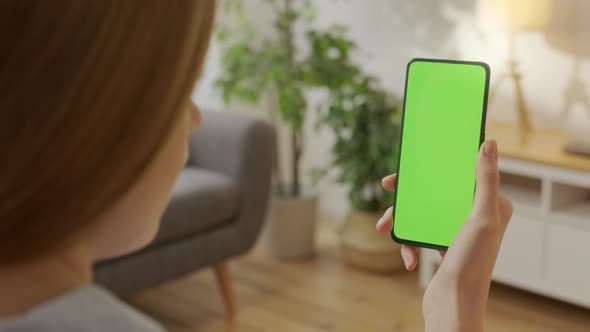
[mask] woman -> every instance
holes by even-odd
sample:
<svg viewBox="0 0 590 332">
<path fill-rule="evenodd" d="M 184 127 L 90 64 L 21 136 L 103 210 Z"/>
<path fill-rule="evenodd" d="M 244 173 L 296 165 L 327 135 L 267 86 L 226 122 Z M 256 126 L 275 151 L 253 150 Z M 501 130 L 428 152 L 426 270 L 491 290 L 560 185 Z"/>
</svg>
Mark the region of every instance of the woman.
<svg viewBox="0 0 590 332">
<path fill-rule="evenodd" d="M 0 331 L 162 331 L 160 326 L 117 300 L 106 291 L 92 285 L 92 265 L 94 261 L 129 253 L 147 244 L 154 236 L 174 180 L 186 160 L 187 136 L 200 119 L 188 96 L 203 64 L 214 16 L 214 0 L 37 0 L 5 0 L 0 3 L 0 44 L 4 48 L 0 55 L 0 151 L 2 155 L 0 166 Z M 487 142 L 479 159 L 475 209 L 450 250 L 424 298 L 424 315 L 429 331 L 481 331 L 491 271 L 504 230 L 511 213 L 510 204 L 498 196 L 498 177 L 495 142 Z M 403 254 L 409 270 L 416 267 L 416 248 L 404 247 Z M 390 211 L 377 226 L 383 231 L 389 227 Z M 385 188 L 392 189 L 395 176 L 384 179 Z"/>
<path fill-rule="evenodd" d="M 481 147 L 476 166 L 476 191 L 473 209 L 447 252 L 440 252 L 444 259 L 436 274 L 427 287 L 423 300 L 423 312 L 426 331 L 449 332 L 467 331 L 472 332 L 483 331 L 484 319 L 492 272 L 503 236 L 513 211 L 511 203 L 499 194 L 499 177 L 496 141 L 487 141 Z M 401 254 L 407 269 L 412 270 L 416 268 L 418 260 L 418 248 L 403 245 Z M 387 232 L 391 229 L 392 210 L 391 207 L 377 223 L 376 227 L 379 232 Z M 383 178 L 383 187 L 387 190 L 394 190 L 396 174 Z"/>
<path fill-rule="evenodd" d="M 199 122 L 199 116 L 189 97 L 204 60 L 212 28 L 215 5 L 214 0 L 124 0 L 5 0 L 0 2 L 0 46 L 0 151 L 3 156 L 0 165 L 0 331 L 162 331 L 161 327 L 117 300 L 104 290 L 92 285 L 92 263 L 97 260 L 126 254 L 145 246 L 154 236 L 176 176 L 186 162 L 189 131 Z"/>
</svg>

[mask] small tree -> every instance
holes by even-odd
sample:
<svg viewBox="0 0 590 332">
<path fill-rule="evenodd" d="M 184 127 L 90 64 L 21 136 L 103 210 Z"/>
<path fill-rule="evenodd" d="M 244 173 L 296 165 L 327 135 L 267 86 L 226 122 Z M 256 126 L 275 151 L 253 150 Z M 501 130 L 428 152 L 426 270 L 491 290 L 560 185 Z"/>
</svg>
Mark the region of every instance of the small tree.
<svg viewBox="0 0 590 332">
<path fill-rule="evenodd" d="M 377 86 L 376 80 L 371 77 L 359 77 L 357 82 L 338 93 L 332 93 L 329 105 L 322 113 L 319 125 L 327 127 L 335 134 L 336 141 L 331 150 L 332 158 L 329 166 L 317 174 L 324 176 L 330 170 L 337 172 L 336 180 L 340 183 L 349 185 L 349 201 L 355 209 L 367 212 L 378 212 L 392 205 L 393 197 L 391 193 L 383 190 L 381 183 L 382 177 L 392 172 L 396 164 L 398 153 L 399 127 L 397 119 L 400 107 L 396 98 Z"/>
<path fill-rule="evenodd" d="M 274 19 L 273 26 L 277 35 L 257 41 L 252 33 L 248 34 L 244 40 L 244 33 L 238 35 L 241 39 L 233 40 L 228 37 L 234 32 L 221 27 L 217 37 L 226 45 L 222 59 L 223 73 L 216 83 L 223 93 L 223 97 L 226 102 L 233 98 L 252 103 L 257 101 L 268 88 L 274 89 L 277 93 L 278 109 L 284 121 L 289 125 L 291 132 L 291 140 L 290 144 L 292 160 L 290 171 L 293 182 L 290 187 L 289 193 L 293 195 L 299 195 L 301 191 L 301 176 L 300 163 L 303 150 L 303 139 L 302 130 L 307 104 L 304 94 L 304 90 L 311 85 L 306 74 L 305 59 L 302 59 L 295 45 L 293 28 L 298 22 L 309 23 L 313 20 L 311 1 L 276 0 L 266 0 L 274 10 Z M 238 11 L 241 7 L 241 1 L 228 1 L 226 7 Z M 243 15 L 241 29 L 249 29 Z M 284 179 L 279 179 L 280 184 L 286 186 Z"/>
<path fill-rule="evenodd" d="M 218 27 L 218 38 L 225 47 L 222 61 L 223 72 L 217 82 L 225 101 L 235 98 L 247 102 L 256 102 L 269 87 L 277 92 L 279 112 L 290 128 L 292 161 L 290 168 L 293 182 L 288 193 L 299 196 L 301 189 L 301 177 L 300 162 L 303 151 L 303 137 L 302 128 L 308 106 L 304 91 L 311 89 L 325 89 L 329 97 L 321 104 L 319 125 L 331 128 L 336 136 L 336 143 L 332 149 L 333 157 L 331 167 L 341 171 L 336 180 L 350 185 L 349 199 L 355 208 L 367 211 L 375 211 L 389 203 L 390 197 L 380 188 L 380 178 L 391 171 L 395 163 L 398 129 L 393 118 L 399 109 L 397 101 L 389 94 L 379 87 L 376 79 L 363 73 L 362 68 L 351 60 L 351 52 L 357 49 L 354 42 L 346 36 L 346 28 L 336 25 L 326 30 L 312 29 L 315 16 L 315 10 L 310 0 L 261 0 L 271 5 L 274 11 L 274 36 L 258 40 L 241 10 L 242 0 L 226 1 L 226 7 L 238 14 L 241 34 L 224 26 Z M 294 27 L 299 24 L 304 28 L 306 47 L 296 47 L 294 36 Z M 325 170 L 315 172 L 316 178 L 329 173 Z M 284 185 L 284 179 L 278 181 Z M 229 37 L 235 33 L 234 39 Z"/>
</svg>

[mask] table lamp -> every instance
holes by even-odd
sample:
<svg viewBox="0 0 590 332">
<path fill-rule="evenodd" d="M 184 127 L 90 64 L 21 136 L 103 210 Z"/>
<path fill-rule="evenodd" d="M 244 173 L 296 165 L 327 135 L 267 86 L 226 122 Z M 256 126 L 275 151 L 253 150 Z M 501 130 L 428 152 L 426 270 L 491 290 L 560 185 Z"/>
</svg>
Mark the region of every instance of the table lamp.
<svg viewBox="0 0 590 332">
<path fill-rule="evenodd" d="M 583 58 L 590 58 L 590 20 L 586 19 L 590 11 L 590 1 L 586 0 L 552 0 L 551 18 L 550 23 L 545 32 L 545 39 L 550 46 L 558 50 L 571 56 L 573 60 L 571 75 L 566 87 L 563 106 L 561 111 L 562 119 L 565 121 L 573 106 L 580 103 L 590 117 L 590 95 L 587 93 L 588 89 L 582 75 L 582 66 Z"/>
<path fill-rule="evenodd" d="M 521 144 L 526 144 L 527 137 L 531 129 L 531 125 L 524 96 L 522 91 L 521 78 L 521 74 L 518 70 L 518 64 L 515 54 L 515 34 L 521 31 L 542 30 L 548 25 L 550 18 L 550 12 L 551 4 L 550 0 L 480 0 L 478 6 L 478 14 L 485 26 L 504 30 L 508 32 L 509 43 L 507 65 L 507 72 L 500 74 L 495 82 L 492 86 L 490 93 L 490 100 L 492 100 L 499 86 L 506 80 L 513 80 L 515 91 L 517 112 L 519 135 Z"/>
</svg>

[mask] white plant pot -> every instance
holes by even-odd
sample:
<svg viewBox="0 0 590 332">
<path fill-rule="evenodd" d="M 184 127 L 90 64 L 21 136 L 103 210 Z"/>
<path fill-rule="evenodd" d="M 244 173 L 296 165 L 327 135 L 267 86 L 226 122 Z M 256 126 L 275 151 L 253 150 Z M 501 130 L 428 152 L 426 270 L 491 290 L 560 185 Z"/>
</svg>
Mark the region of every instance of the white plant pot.
<svg viewBox="0 0 590 332">
<path fill-rule="evenodd" d="M 386 273 L 402 270 L 404 266 L 400 252 L 401 246 L 392 240 L 389 233 L 378 233 L 375 228 L 376 223 L 383 214 L 377 213 L 368 213 L 355 210 L 352 210 L 340 231 L 340 235 L 343 255 L 347 263 L 351 266 L 371 272 Z"/>
<path fill-rule="evenodd" d="M 272 198 L 270 218 L 266 224 L 263 236 L 264 246 L 267 252 L 276 257 L 284 259 L 302 259 L 314 257 L 315 251 L 315 240 L 318 198 L 317 193 L 307 193 L 297 197 L 281 197 L 276 195 Z"/>
</svg>

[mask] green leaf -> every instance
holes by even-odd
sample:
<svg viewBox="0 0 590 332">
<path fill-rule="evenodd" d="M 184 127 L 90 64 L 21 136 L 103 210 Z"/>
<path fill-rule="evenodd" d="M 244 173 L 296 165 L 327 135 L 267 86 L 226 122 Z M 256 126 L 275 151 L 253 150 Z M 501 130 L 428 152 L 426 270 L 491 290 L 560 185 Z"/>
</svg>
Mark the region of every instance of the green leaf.
<svg viewBox="0 0 590 332">
<path fill-rule="evenodd" d="M 312 22 L 316 19 L 317 15 L 317 11 L 315 7 L 311 1 L 305 1 L 305 3 L 302 9 L 302 17 L 306 20 L 307 24 Z"/>
<path fill-rule="evenodd" d="M 310 172 L 310 173 L 312 179 L 312 183 L 315 185 L 317 185 L 321 179 L 327 176 L 329 171 L 327 168 L 313 168 Z"/>
<path fill-rule="evenodd" d="M 216 34 L 222 49 L 222 72 L 215 83 L 226 103 L 234 98 L 247 103 L 256 102 L 270 85 L 276 88 L 278 108 L 281 118 L 300 136 L 307 112 L 318 112 L 316 128 L 333 131 L 335 139 L 329 165 L 310 174 L 315 181 L 327 175 L 326 170 L 330 170 L 339 182 L 347 184 L 349 188 L 349 199 L 354 207 L 366 211 L 374 211 L 391 204 L 391 195 L 380 188 L 380 178 L 394 171 L 397 154 L 401 102 L 382 87 L 378 80 L 364 71 L 361 65 L 353 60 L 357 47 L 355 42 L 349 37 L 347 27 L 338 24 L 327 29 L 317 29 L 311 24 L 317 14 L 312 0 L 289 0 L 289 6 L 282 0 L 265 0 L 276 12 L 273 24 L 276 33 L 267 35 L 256 34 L 249 19 L 244 13 L 242 0 L 225 0 L 232 3 L 226 6 L 235 17 L 231 25 L 218 25 Z M 327 92 L 328 97 L 315 109 L 309 111 L 305 91 L 318 90 Z M 305 32 L 304 45 L 295 42 L 295 25 L 300 25 Z"/>
</svg>

